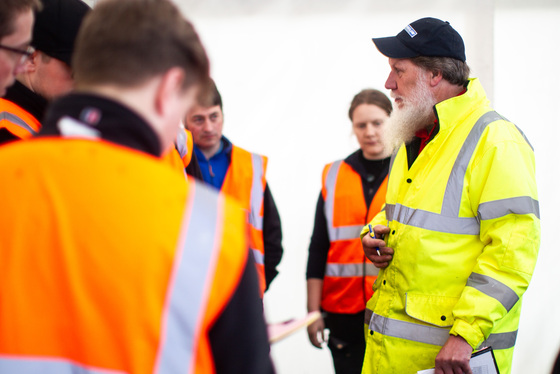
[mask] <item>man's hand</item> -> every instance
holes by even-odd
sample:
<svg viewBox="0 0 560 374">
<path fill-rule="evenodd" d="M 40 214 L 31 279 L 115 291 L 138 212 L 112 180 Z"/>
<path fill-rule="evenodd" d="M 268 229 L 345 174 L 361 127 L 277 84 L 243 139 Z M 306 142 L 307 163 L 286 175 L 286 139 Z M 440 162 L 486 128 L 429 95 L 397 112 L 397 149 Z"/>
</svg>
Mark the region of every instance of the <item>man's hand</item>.
<svg viewBox="0 0 560 374">
<path fill-rule="evenodd" d="M 450 336 L 436 357 L 435 362 L 435 374 L 473 374 L 469 364 L 473 349 L 466 340 L 459 336 L 450 335 Z"/>
<path fill-rule="evenodd" d="M 362 243 L 364 252 L 366 257 L 378 268 L 383 268 L 387 267 L 392 259 L 394 252 L 392 248 L 386 247 L 385 241 L 381 239 L 375 239 L 370 236 L 370 234 L 366 234 L 362 239 Z M 377 238 L 387 235 L 391 231 L 388 227 L 381 225 L 377 225 L 374 227 L 374 231 Z M 377 249 L 379 249 L 380 254 L 377 253 Z"/>
<path fill-rule="evenodd" d="M 310 325 L 307 328 L 309 339 L 313 346 L 318 347 L 316 348 L 322 349 L 322 344 L 325 341 L 324 336 L 324 329 L 325 327 L 323 318 L 321 317 Z"/>
</svg>

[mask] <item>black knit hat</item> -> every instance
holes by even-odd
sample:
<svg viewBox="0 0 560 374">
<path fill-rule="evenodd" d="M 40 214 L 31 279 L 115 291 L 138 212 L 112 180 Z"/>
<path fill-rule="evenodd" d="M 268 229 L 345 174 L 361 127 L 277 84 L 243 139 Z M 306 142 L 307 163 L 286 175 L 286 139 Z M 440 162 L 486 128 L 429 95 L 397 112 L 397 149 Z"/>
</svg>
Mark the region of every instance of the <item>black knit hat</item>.
<svg viewBox="0 0 560 374">
<path fill-rule="evenodd" d="M 31 44 L 38 50 L 50 56 L 60 60 L 70 65 L 74 44 L 79 28 L 86 13 L 91 9 L 87 4 L 80 0 L 42 0 L 43 5 L 43 9 L 36 14 L 36 18 L 33 29 L 33 39 Z"/>
<path fill-rule="evenodd" d="M 463 40 L 456 30 L 453 29 L 448 22 L 433 18 L 422 18 L 406 26 L 397 36 L 372 39 L 379 51 L 384 55 L 391 58 L 410 58 L 419 56 L 438 57 L 450 57 L 464 62 L 466 61 L 465 50 Z"/>
</svg>

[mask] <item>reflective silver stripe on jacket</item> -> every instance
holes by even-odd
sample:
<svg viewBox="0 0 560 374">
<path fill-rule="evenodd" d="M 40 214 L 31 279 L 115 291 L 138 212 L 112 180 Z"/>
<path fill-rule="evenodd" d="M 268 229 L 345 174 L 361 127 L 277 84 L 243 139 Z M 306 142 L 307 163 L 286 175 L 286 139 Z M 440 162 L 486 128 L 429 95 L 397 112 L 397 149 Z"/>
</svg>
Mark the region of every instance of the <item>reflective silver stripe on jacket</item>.
<svg viewBox="0 0 560 374">
<path fill-rule="evenodd" d="M 256 230 L 262 231 L 263 227 L 263 218 L 260 214 L 263 202 L 264 192 L 262 181 L 264 174 L 264 168 L 262 156 L 256 154 L 252 154 L 253 179 L 252 183 L 250 201 L 251 208 L 249 214 L 249 222 Z"/>
<path fill-rule="evenodd" d="M 126 374 L 121 371 L 100 369 L 84 366 L 72 361 L 54 358 L 36 357 L 29 357 L 23 358 L 14 356 L 12 357 L 0 357 L 0 372 L 4 373 L 31 374 L 35 374 L 39 373 L 44 374 Z"/>
<path fill-rule="evenodd" d="M 465 174 L 469 163 L 481 137 L 485 129 L 491 123 L 503 119 L 498 113 L 492 111 L 486 113 L 479 118 L 469 133 L 460 150 L 453 166 L 447 185 L 442 205 L 441 215 L 448 217 L 458 217 L 461 202 L 461 198 Z"/>
<path fill-rule="evenodd" d="M 482 342 L 476 349 L 480 349 L 482 348 L 491 346 L 494 350 L 513 348 L 515 345 L 518 331 L 516 331 L 501 333 L 491 334 L 488 339 Z"/>
<path fill-rule="evenodd" d="M 488 220 L 501 217 L 510 214 L 519 214 L 517 215 L 533 214 L 540 219 L 539 202 L 527 196 L 520 196 L 522 197 L 517 197 L 481 203 L 478 209 L 478 214 L 481 220 Z"/>
<path fill-rule="evenodd" d="M 508 286 L 488 276 L 476 273 L 471 273 L 467 281 L 467 286 L 474 288 L 487 295 L 499 301 L 509 313 L 510 311 L 519 299 L 518 295 Z"/>
<path fill-rule="evenodd" d="M 190 213 L 187 207 L 183 221 L 182 235 L 184 235 L 177 250 L 174 267 L 166 299 L 166 308 L 163 315 L 160 350 L 156 362 L 156 368 L 155 372 L 165 374 L 185 373 L 189 372 L 195 360 L 196 341 L 200 332 L 200 325 L 208 303 L 209 291 L 208 282 L 212 281 L 212 274 L 219 249 L 220 225 L 222 218 L 218 214 L 218 197 L 212 190 L 200 185 L 193 186 L 194 194 Z"/>
<path fill-rule="evenodd" d="M 181 157 L 181 158 L 185 157 L 188 153 L 188 150 L 186 142 L 187 142 L 187 136 L 185 131 L 183 128 L 179 128 L 178 131 L 175 143 L 176 147 L 177 150 Z"/>
<path fill-rule="evenodd" d="M 2 111 L 4 112 L 0 112 L 0 120 L 6 120 L 24 129 L 34 135 L 38 133 L 21 118 L 18 116 L 12 113 L 7 111 Z"/>
<path fill-rule="evenodd" d="M 374 313 L 370 309 L 366 309 L 365 314 L 365 324 L 367 324 L 369 329 L 375 333 L 380 333 L 386 336 L 399 338 L 411 341 L 441 346 L 446 342 L 449 337 L 450 328 L 445 328 L 420 324 L 383 317 Z M 513 348 L 516 340 L 517 331 L 492 334 L 485 341 L 481 343 L 477 349 L 489 346 L 496 350 Z"/>
<path fill-rule="evenodd" d="M 497 112 L 491 111 L 483 115 L 474 125 L 466 139 L 456 159 L 447 184 L 442 205 L 441 214 L 411 208 L 398 204 L 386 204 L 386 214 L 388 221 L 397 221 L 407 225 L 434 231 L 454 234 L 479 235 L 480 231 L 480 219 L 488 219 L 497 218 L 509 214 L 534 214 L 539 218 L 539 209 L 538 202 L 530 197 L 519 197 L 481 203 L 476 217 L 459 217 L 461 198 L 466 170 L 481 136 L 489 124 L 495 121 L 503 119 Z"/>
<path fill-rule="evenodd" d="M 375 332 L 388 336 L 434 345 L 443 346 L 449 337 L 450 328 L 443 328 L 419 324 L 387 318 L 373 313 L 369 323 L 369 329 Z"/>
<path fill-rule="evenodd" d="M 325 202 L 324 208 L 328 231 L 329 239 L 330 241 L 349 240 L 358 238 L 363 227 L 363 225 L 354 225 L 335 227 L 334 224 L 334 215 L 335 193 L 337 179 L 342 160 L 338 160 L 332 164 L 327 173 L 325 184 L 327 195 Z"/>
<path fill-rule="evenodd" d="M 379 269 L 375 267 L 372 263 L 359 263 L 347 264 L 331 263 L 327 263 L 325 272 L 325 276 L 338 277 L 357 277 L 366 275 L 367 276 L 374 276 L 378 275 Z"/>
<path fill-rule="evenodd" d="M 252 253 L 256 264 L 264 265 L 264 256 L 259 250 L 255 249 L 251 249 L 251 253 Z"/>
<path fill-rule="evenodd" d="M 423 210 L 410 208 L 399 204 L 386 204 L 385 210 L 388 221 L 397 221 L 408 225 L 433 231 L 455 234 L 476 235 L 480 234 L 480 226 L 476 217 L 446 217 L 439 214 Z"/>
</svg>

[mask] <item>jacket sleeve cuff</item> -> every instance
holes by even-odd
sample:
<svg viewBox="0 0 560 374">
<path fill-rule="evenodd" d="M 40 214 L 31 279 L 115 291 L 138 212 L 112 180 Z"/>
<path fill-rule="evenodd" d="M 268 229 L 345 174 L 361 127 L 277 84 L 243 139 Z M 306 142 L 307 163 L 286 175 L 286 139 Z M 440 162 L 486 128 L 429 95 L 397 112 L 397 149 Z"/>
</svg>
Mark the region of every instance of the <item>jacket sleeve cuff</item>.
<svg viewBox="0 0 560 374">
<path fill-rule="evenodd" d="M 367 225 L 365 226 L 364 226 L 360 234 L 360 239 L 362 239 L 369 231 L 368 225 Z"/>
<path fill-rule="evenodd" d="M 476 328 L 476 324 L 472 325 L 462 320 L 456 319 L 450 331 L 450 335 L 460 336 L 466 340 L 474 350 L 484 341 L 484 336 L 480 330 Z"/>
<path fill-rule="evenodd" d="M 377 214 L 369 223 L 370 224 L 374 227 L 379 224 L 384 225 L 388 224 L 387 223 L 387 222 L 384 209 L 382 211 Z M 368 232 L 369 234 L 369 229 L 368 225 L 365 225 L 362 230 L 360 234 L 360 239 L 362 239 Z"/>
</svg>

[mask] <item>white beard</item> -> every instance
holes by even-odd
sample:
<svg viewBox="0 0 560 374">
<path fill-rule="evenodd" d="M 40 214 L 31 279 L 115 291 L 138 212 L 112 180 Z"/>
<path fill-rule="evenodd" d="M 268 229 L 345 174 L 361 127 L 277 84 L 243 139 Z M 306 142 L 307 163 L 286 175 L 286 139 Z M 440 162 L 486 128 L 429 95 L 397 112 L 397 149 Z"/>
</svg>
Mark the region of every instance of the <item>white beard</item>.
<svg viewBox="0 0 560 374">
<path fill-rule="evenodd" d="M 428 127 L 433 124 L 434 113 L 433 108 L 437 102 L 432 93 L 428 88 L 427 84 L 423 83 L 425 80 L 420 72 L 415 88 L 411 93 L 410 98 L 399 97 L 403 100 L 401 108 L 395 107 L 388 120 L 386 127 L 384 138 L 385 147 L 393 152 L 399 148 L 403 143 L 407 144 L 411 142 L 417 132 L 422 129 Z M 395 94 L 391 93 L 391 97 L 395 98 Z"/>
</svg>

